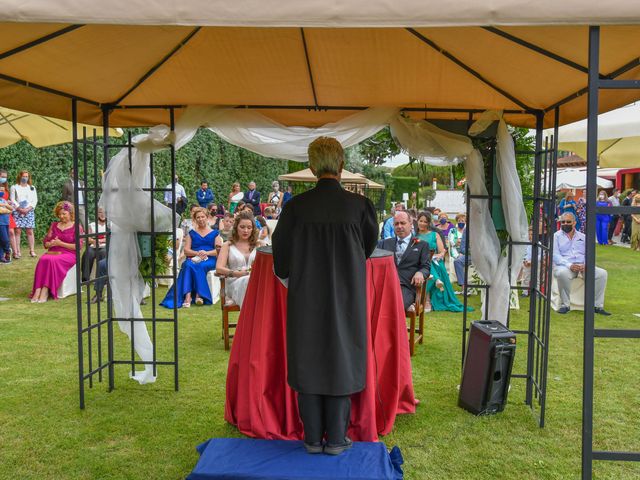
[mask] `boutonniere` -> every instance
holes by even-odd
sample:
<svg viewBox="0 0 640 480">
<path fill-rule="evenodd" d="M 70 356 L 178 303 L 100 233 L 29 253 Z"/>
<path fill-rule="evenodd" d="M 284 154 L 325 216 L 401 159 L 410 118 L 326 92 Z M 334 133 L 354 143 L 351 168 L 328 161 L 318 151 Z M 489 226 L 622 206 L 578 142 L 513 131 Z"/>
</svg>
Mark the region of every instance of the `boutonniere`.
<svg viewBox="0 0 640 480">
<path fill-rule="evenodd" d="M 416 237 L 413 237 L 412 241 L 412 245 L 415 245 L 420 242 L 420 239 Z"/>
</svg>

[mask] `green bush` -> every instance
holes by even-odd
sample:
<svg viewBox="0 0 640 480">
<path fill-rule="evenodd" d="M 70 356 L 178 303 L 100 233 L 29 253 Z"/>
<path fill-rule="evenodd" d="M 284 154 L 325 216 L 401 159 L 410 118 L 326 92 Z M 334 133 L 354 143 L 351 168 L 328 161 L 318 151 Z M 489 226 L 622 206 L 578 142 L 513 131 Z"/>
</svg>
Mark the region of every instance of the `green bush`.
<svg viewBox="0 0 640 480">
<path fill-rule="evenodd" d="M 401 200 L 403 193 L 408 193 L 410 197 L 413 192 L 418 192 L 419 186 L 419 182 L 417 177 L 407 177 L 393 176 L 393 200 Z"/>
<path fill-rule="evenodd" d="M 195 193 L 202 179 L 206 179 L 215 195 L 215 200 L 225 204 L 233 182 L 240 181 L 243 191 L 250 180 L 257 182 L 257 189 L 262 193 L 265 203 L 271 188 L 271 182 L 280 175 L 288 172 L 288 162 L 284 160 L 266 158 L 225 142 L 209 130 L 200 129 L 191 142 L 176 152 L 176 170 L 186 191 L 189 203 L 196 203 Z M 68 144 L 37 149 L 25 142 L 20 142 L 0 150 L 0 167 L 9 171 L 9 184 L 14 184 L 19 170 L 29 170 L 38 193 L 38 204 L 36 208 L 36 238 L 40 239 L 45 235 L 50 223 L 54 220 L 53 209 L 56 203 L 61 199 L 62 187 L 67 178 L 72 167 L 72 145 Z M 154 154 L 154 174 L 157 186 L 162 187 L 170 183 L 170 155 L 168 150 Z M 132 135 L 146 131 L 145 129 L 129 129 Z M 126 136 L 118 139 L 113 139 L 113 143 L 126 143 Z M 81 164 L 79 172 L 82 177 L 84 169 Z M 158 193 L 157 198 L 162 201 L 162 194 Z M 92 205 L 91 194 L 87 204 Z M 101 165 L 101 152 L 97 154 Z M 113 149 L 112 156 L 116 153 L 118 149 Z M 94 217 L 90 211 L 90 222 Z"/>
</svg>

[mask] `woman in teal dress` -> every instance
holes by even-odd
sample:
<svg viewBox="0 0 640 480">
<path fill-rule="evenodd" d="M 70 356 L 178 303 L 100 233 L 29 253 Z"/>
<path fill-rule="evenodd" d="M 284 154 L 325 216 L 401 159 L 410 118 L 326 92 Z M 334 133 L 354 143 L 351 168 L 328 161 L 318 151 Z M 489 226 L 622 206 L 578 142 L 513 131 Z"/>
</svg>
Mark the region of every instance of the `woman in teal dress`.
<svg viewBox="0 0 640 480">
<path fill-rule="evenodd" d="M 436 311 L 445 311 L 460 312 L 464 310 L 464 307 L 455 296 L 453 288 L 450 282 L 448 273 L 444 264 L 445 250 L 441 237 L 433 228 L 429 212 L 421 212 L 418 217 L 418 231 L 416 237 L 422 241 L 427 242 L 432 253 L 431 262 L 430 276 L 427 283 L 427 291 L 430 297 L 432 309 Z"/>
</svg>

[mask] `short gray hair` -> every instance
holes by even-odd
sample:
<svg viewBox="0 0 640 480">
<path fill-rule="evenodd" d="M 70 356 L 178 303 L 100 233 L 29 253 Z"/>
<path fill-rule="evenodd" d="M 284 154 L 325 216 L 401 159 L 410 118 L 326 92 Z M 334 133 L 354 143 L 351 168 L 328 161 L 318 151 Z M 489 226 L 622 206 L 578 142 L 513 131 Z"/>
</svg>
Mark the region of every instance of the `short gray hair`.
<svg viewBox="0 0 640 480">
<path fill-rule="evenodd" d="M 320 177 L 327 174 L 332 175 L 339 175 L 340 167 L 344 159 L 344 151 L 341 144 L 335 138 L 325 137 L 319 137 L 310 144 L 308 148 L 308 152 L 309 164 L 315 172 L 316 177 Z"/>
<path fill-rule="evenodd" d="M 571 217 L 569 218 L 573 221 L 576 221 L 576 219 L 575 215 L 571 212 L 565 212 L 560 216 L 563 217 Z"/>
</svg>

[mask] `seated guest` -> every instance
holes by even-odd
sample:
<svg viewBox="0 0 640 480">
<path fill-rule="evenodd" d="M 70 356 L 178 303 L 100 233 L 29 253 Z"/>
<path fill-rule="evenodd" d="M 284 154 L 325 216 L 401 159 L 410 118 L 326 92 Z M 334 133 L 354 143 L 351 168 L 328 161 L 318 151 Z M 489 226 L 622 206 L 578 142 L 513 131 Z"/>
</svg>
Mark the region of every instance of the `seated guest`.
<svg viewBox="0 0 640 480">
<path fill-rule="evenodd" d="M 221 244 L 221 240 L 218 236 L 219 232 L 210 228 L 207 222 L 207 213 L 205 209 L 197 207 L 193 211 L 193 227 L 185 238 L 185 245 L 184 252 L 187 258 L 182 264 L 176 285 L 176 296 L 174 300 L 174 288 L 169 288 L 167 294 L 161 304 L 168 308 L 173 308 L 174 304 L 187 308 L 191 306 L 192 298 L 195 294 L 195 304 L 200 305 L 213 303 L 207 279 L 207 273 L 216 268 L 217 251 L 216 246 Z"/>
<path fill-rule="evenodd" d="M 183 230 L 183 232 L 186 236 L 191 229 L 192 229 L 193 225 L 193 220 L 192 220 L 195 209 L 199 207 L 197 206 L 199 205 L 193 204 L 189 207 L 189 216 L 184 219 L 181 223 L 181 227 Z"/>
<path fill-rule="evenodd" d="M 394 232 L 394 217 L 396 212 L 404 210 L 404 205 L 402 202 L 398 202 L 393 206 L 391 208 L 391 216 L 384 221 L 382 229 L 381 234 L 383 240 L 385 239 L 394 237 L 395 233 Z"/>
<path fill-rule="evenodd" d="M 270 227 L 269 227 L 265 218 L 261 216 L 256 217 L 257 224 L 259 227 L 259 235 L 258 242 L 260 246 L 264 246 L 271 245 L 271 237 L 272 233 Z"/>
<path fill-rule="evenodd" d="M 59 222 L 53 222 L 43 240 L 44 246 L 48 251 L 40 257 L 36 266 L 31 296 L 31 303 L 43 303 L 47 301 L 50 295 L 54 299 L 58 299 L 58 289 L 62 283 L 67 273 L 76 264 L 76 254 L 74 216 L 74 208 L 71 203 L 64 201 L 57 203 L 54 209 L 54 215 L 58 217 Z M 83 234 L 81 226 L 79 232 Z"/>
<path fill-rule="evenodd" d="M 463 231 L 461 236 L 460 245 L 458 249 L 458 255 L 454 261 L 454 267 L 458 284 L 460 287 L 464 287 L 465 264 L 466 258 L 466 248 L 467 228 L 465 227 Z M 471 264 L 471 259 L 469 256 L 469 264 Z"/>
<path fill-rule="evenodd" d="M 412 225 L 410 216 L 405 210 L 395 213 L 394 220 L 394 237 L 379 241 L 378 247 L 395 253 L 396 265 L 401 287 L 405 311 L 413 307 L 416 295 L 416 286 L 422 285 L 429 276 L 430 269 L 429 250 L 427 243 L 416 238 L 411 234 Z"/>
<path fill-rule="evenodd" d="M 462 235 L 464 231 L 466 224 L 466 215 L 462 213 L 458 213 L 455 218 L 456 222 L 456 228 L 451 228 L 448 234 L 449 250 L 450 257 L 455 260 L 461 252 L 459 250 L 461 243 Z"/>
<path fill-rule="evenodd" d="M 571 280 L 580 275 L 584 275 L 585 269 L 585 235 L 576 230 L 576 220 L 572 213 L 567 212 L 561 215 L 561 229 L 554 234 L 553 257 L 554 268 L 553 273 L 557 281 L 561 304 L 558 313 L 565 314 L 570 311 L 570 300 Z M 595 266 L 595 299 L 594 303 L 595 313 L 603 315 L 611 315 L 603 309 L 604 298 L 608 274 L 606 270 Z"/>
<path fill-rule="evenodd" d="M 228 241 L 231 235 L 233 227 L 235 217 L 233 213 L 227 212 L 221 220 L 219 234 L 223 241 L 224 242 Z"/>
<path fill-rule="evenodd" d="M 266 207 L 264 211 L 264 215 L 267 220 L 271 219 L 275 220 L 277 217 L 275 208 L 270 206 L 271 207 Z"/>
<path fill-rule="evenodd" d="M 461 312 L 464 308 L 455 296 L 455 293 L 451 284 L 444 260 L 446 252 L 441 237 L 433 228 L 429 212 L 421 212 L 418 216 L 418 232 L 416 237 L 427 244 L 431 254 L 430 274 L 427 284 L 427 292 L 430 298 L 431 308 L 436 311 L 446 311 Z"/>
<path fill-rule="evenodd" d="M 447 214 L 443 212 L 438 214 L 437 226 L 436 224 L 437 229 L 441 231 L 447 239 L 449 233 L 455 226 L 450 222 Z"/>
<path fill-rule="evenodd" d="M 97 221 L 89 223 L 88 230 L 89 233 L 99 233 L 97 243 L 93 237 L 89 237 L 87 242 L 88 244 L 81 261 L 82 267 L 82 280 L 85 281 L 89 280 L 94 263 L 97 259 L 98 262 L 106 256 L 106 219 L 104 210 L 101 206 L 98 211 Z"/>
<path fill-rule="evenodd" d="M 225 215 L 218 215 L 218 206 L 214 203 L 210 203 L 207 208 L 208 216 L 208 223 L 211 228 L 215 230 L 219 230 L 221 218 Z"/>
<path fill-rule="evenodd" d="M 97 267 L 96 280 L 94 284 L 95 294 L 91 299 L 91 303 L 95 304 L 104 300 L 103 293 L 104 288 L 108 280 L 107 273 L 108 275 L 108 259 L 106 257 L 98 261 Z"/>
<path fill-rule="evenodd" d="M 226 289 L 225 305 L 234 303 L 241 307 L 247 288 L 251 267 L 255 258 L 259 232 L 252 214 L 248 211 L 243 211 L 236 216 L 233 227 L 231 238 L 222 246 L 216 271 L 220 275 L 227 277 L 225 291 Z"/>
</svg>

